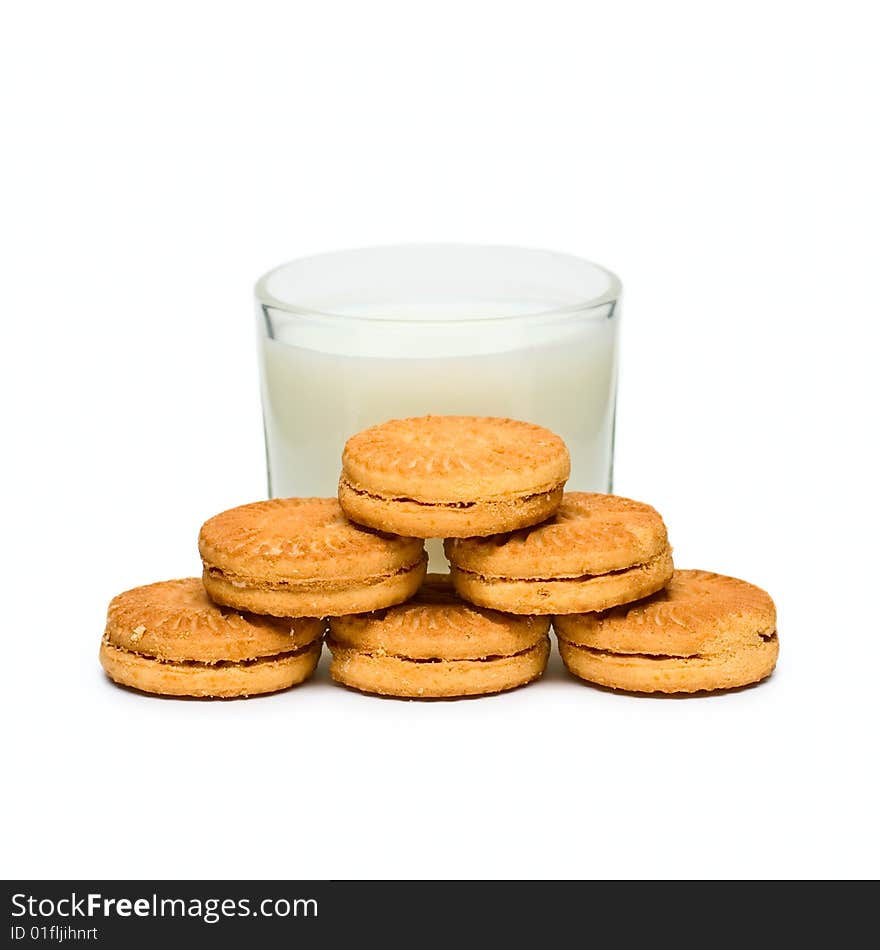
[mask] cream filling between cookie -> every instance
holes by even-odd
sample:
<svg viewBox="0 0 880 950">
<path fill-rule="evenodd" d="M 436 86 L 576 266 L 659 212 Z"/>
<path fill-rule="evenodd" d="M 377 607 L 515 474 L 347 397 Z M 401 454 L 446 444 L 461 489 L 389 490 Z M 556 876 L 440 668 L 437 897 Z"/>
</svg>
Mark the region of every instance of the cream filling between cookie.
<svg viewBox="0 0 880 950">
<path fill-rule="evenodd" d="M 721 652 L 714 653 L 670 654 L 631 652 L 620 652 L 596 648 L 574 643 L 557 634 L 558 639 L 562 640 L 567 646 L 598 656 L 612 657 L 620 659 L 628 658 L 663 661 L 674 660 L 686 661 L 691 660 L 713 660 L 725 654 Z M 750 644 L 746 643 L 741 645 L 740 649 L 749 649 L 758 648 L 765 643 L 778 639 L 775 631 L 770 634 L 757 634 L 761 642 Z"/>
<path fill-rule="evenodd" d="M 466 574 L 482 582 L 490 583 L 504 583 L 519 582 L 542 583 L 577 582 L 588 581 L 592 579 L 616 576 L 649 568 L 661 558 L 665 556 L 665 552 L 644 563 L 632 565 L 628 567 L 597 574 L 563 575 L 552 577 L 545 577 L 507 576 L 484 574 L 453 565 L 456 571 L 462 574 Z"/>
<path fill-rule="evenodd" d="M 563 488 L 564 483 L 557 484 L 548 488 L 536 491 L 532 490 L 525 494 L 516 494 L 478 499 L 474 501 L 458 502 L 431 501 L 402 496 L 380 494 L 357 487 L 347 480 L 343 479 L 344 485 L 355 494 L 380 502 L 403 503 L 408 503 L 428 508 L 459 509 L 466 509 L 484 505 L 496 505 L 525 502 L 552 494 Z"/>
<path fill-rule="evenodd" d="M 161 664 L 190 667 L 198 669 L 212 669 L 238 667 L 250 667 L 258 665 L 297 657 L 306 653 L 315 647 L 316 643 L 320 643 L 320 637 L 299 648 L 268 655 L 240 660 L 227 660 L 205 661 L 165 658 L 147 654 L 121 647 L 105 638 L 103 642 L 107 646 L 122 653 L 128 654 Z"/>
<path fill-rule="evenodd" d="M 205 565 L 208 575 L 222 580 L 239 589 L 263 590 L 298 591 L 304 592 L 346 590 L 354 586 L 359 589 L 376 585 L 409 573 L 419 568 L 427 556 L 423 554 L 416 562 L 388 573 L 357 577 L 344 577 L 271 580 L 264 580 L 232 572 L 216 567 Z"/>
<path fill-rule="evenodd" d="M 519 657 L 531 653 L 541 645 L 541 641 L 525 649 L 509 654 L 494 654 L 481 657 L 460 657 L 452 658 L 438 657 L 416 658 L 396 653 L 360 650 L 355 647 L 344 645 L 328 637 L 327 643 L 331 650 L 343 650 L 378 659 L 392 658 L 411 663 L 420 664 L 465 662 L 469 663 L 480 662 L 491 662 Z"/>
</svg>

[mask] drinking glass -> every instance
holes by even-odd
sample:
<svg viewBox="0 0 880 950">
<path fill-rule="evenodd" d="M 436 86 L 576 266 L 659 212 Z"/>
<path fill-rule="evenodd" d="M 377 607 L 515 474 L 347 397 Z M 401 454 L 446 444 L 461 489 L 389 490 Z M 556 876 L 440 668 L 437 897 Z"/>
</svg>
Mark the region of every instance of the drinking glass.
<svg viewBox="0 0 880 950">
<path fill-rule="evenodd" d="M 262 400 L 270 497 L 335 495 L 342 447 L 352 433 L 389 419 L 428 414 L 503 415 L 540 424 L 564 437 L 573 461 L 569 489 L 607 492 L 612 490 L 618 334 L 621 286 L 617 276 L 595 264 L 564 254 L 512 247 L 452 245 L 408 245 L 337 252 L 296 260 L 269 271 L 256 285 Z"/>
</svg>

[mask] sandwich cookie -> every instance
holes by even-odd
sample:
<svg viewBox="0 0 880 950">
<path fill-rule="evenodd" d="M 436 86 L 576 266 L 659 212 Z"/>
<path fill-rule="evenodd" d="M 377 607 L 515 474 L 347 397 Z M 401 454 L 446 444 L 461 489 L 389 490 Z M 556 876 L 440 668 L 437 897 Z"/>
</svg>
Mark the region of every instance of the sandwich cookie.
<svg viewBox="0 0 880 950">
<path fill-rule="evenodd" d="M 445 552 L 451 563 L 451 577 L 460 596 L 477 605 L 518 614 L 562 614 L 601 610 L 642 598 L 662 588 L 673 574 L 672 554 L 663 520 L 656 510 L 645 504 L 615 495 L 567 492 L 555 516 L 543 524 L 521 531 L 484 538 L 452 539 L 445 542 Z"/>
<path fill-rule="evenodd" d="M 427 559 L 422 539 L 387 535 L 365 530 L 347 520 L 335 498 L 288 498 L 257 502 L 228 510 L 209 519 L 201 528 L 199 542 L 205 589 L 215 602 L 242 610 L 283 617 L 306 616 L 333 616 L 381 608 L 404 601 L 416 592 L 425 574 Z"/>
<path fill-rule="evenodd" d="M 320 658 L 324 621 L 308 618 L 289 620 L 245 615 L 216 605 L 208 598 L 198 577 L 154 583 L 122 593 L 111 601 L 99 659 L 109 677 L 116 682 L 148 693 L 197 697 L 240 697 L 283 690 L 309 678 Z"/>
<path fill-rule="evenodd" d="M 411 602 L 370 614 L 332 619 L 328 642 L 333 656 L 329 672 L 336 681 L 364 692 L 411 698 L 446 698 L 494 693 L 520 686 L 542 676 L 549 653 L 549 618 L 510 616 L 472 606 L 458 599 L 447 575 L 430 574 Z"/>
<path fill-rule="evenodd" d="M 573 675 L 604 686 L 627 691 L 673 693 L 725 689 L 754 683 L 769 677 L 775 666 L 779 651 L 774 603 L 766 591 L 738 579 L 698 570 L 677 570 L 670 584 L 664 590 L 643 601 L 597 614 L 557 616 L 553 621 L 562 660 Z"/>
<path fill-rule="evenodd" d="M 513 530 L 545 520 L 558 508 L 570 469 L 569 453 L 562 439 L 543 427 L 505 418 L 461 416 L 427 416 L 386 422 L 353 435 L 345 445 L 339 487 L 339 501 L 350 519 L 376 529 L 420 537 L 465 537 Z"/>
</svg>

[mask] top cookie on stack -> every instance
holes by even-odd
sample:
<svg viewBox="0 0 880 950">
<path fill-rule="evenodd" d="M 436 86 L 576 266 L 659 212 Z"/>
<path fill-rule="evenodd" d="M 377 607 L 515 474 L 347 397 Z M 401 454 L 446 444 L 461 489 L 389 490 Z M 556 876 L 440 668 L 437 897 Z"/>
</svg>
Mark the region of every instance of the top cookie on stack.
<svg viewBox="0 0 880 950">
<path fill-rule="evenodd" d="M 563 439 L 541 426 L 505 418 L 458 416 L 429 416 L 389 421 L 351 436 L 344 448 L 338 500 L 349 519 L 362 525 L 405 536 L 458 538 L 490 535 L 531 526 L 551 517 L 559 507 L 570 470 L 570 456 Z"/>
</svg>

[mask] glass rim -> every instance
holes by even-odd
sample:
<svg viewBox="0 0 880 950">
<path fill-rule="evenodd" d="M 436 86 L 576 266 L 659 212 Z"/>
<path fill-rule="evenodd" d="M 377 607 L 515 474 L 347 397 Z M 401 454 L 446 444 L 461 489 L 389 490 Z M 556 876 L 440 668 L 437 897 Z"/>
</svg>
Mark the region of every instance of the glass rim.
<svg viewBox="0 0 880 950">
<path fill-rule="evenodd" d="M 469 325 L 478 323 L 535 322 L 587 313 L 617 302 L 622 295 L 622 283 L 614 272 L 590 260 L 575 255 L 538 248 L 512 245 L 480 244 L 461 242 L 415 242 L 395 244 L 367 246 L 337 250 L 304 256 L 287 261 L 265 272 L 254 285 L 254 294 L 259 304 L 298 317 L 323 319 L 360 324 L 448 324 Z M 268 290 L 268 283 L 278 273 L 294 265 L 302 265 L 332 257 L 379 251 L 389 252 L 410 250 L 435 251 L 481 251 L 535 254 L 598 271 L 607 279 L 607 287 L 602 293 L 576 300 L 571 303 L 532 312 L 470 317 L 466 319 L 443 318 L 415 321 L 400 317 L 367 316 L 298 305 L 278 298 Z M 596 319 L 604 319 L 606 314 L 597 314 Z"/>
</svg>

